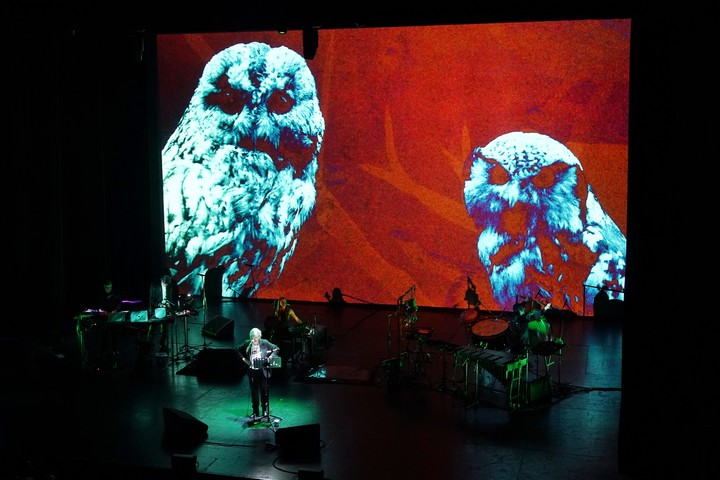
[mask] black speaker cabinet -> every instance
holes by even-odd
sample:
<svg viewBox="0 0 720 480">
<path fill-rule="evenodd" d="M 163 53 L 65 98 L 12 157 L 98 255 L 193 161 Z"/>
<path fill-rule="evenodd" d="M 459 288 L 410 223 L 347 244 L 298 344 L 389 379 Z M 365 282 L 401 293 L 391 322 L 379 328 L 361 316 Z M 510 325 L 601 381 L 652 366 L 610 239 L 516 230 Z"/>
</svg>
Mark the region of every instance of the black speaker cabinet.
<svg viewBox="0 0 720 480">
<path fill-rule="evenodd" d="M 234 336 L 234 320 L 229 319 L 221 316 L 215 316 L 203 327 L 202 332 L 203 335 L 218 339 L 232 337 Z"/>
<path fill-rule="evenodd" d="M 165 432 L 164 432 L 166 439 L 175 443 L 190 444 L 199 443 L 205 440 L 207 436 L 208 425 L 189 414 L 180 410 L 168 407 L 163 407 L 163 415 Z"/>
<path fill-rule="evenodd" d="M 294 461 L 315 460 L 320 457 L 320 424 L 309 424 L 299 426 L 283 428 L 278 429 L 275 433 L 276 444 L 280 449 L 282 459 Z"/>
</svg>

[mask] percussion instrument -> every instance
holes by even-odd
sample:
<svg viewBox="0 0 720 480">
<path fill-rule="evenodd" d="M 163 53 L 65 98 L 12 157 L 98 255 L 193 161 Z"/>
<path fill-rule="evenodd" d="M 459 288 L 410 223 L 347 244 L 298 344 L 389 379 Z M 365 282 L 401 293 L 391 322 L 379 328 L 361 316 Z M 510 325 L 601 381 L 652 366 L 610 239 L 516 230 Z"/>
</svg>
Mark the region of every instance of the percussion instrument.
<svg viewBox="0 0 720 480">
<path fill-rule="evenodd" d="M 461 313 L 460 318 L 461 323 L 466 324 L 471 324 L 475 322 L 478 316 L 478 311 L 474 309 L 468 309 Z"/>
<path fill-rule="evenodd" d="M 509 327 L 509 324 L 506 320 L 498 318 L 489 318 L 475 322 L 471 328 L 472 334 L 477 338 L 479 342 L 497 348 L 504 348 L 506 343 L 506 338 Z"/>
<path fill-rule="evenodd" d="M 404 318 L 404 327 L 407 328 L 413 328 L 414 325 L 418 319 L 418 316 L 413 313 L 408 313 Z"/>
<path fill-rule="evenodd" d="M 523 373 L 527 367 L 527 356 L 519 356 L 511 352 L 466 346 L 454 350 L 455 362 L 456 366 L 464 364 L 466 380 L 466 394 L 468 394 L 468 379 L 470 372 L 474 372 L 475 398 L 478 398 L 481 378 L 478 370 L 482 369 L 490 373 L 494 378 L 507 387 L 508 402 L 511 409 L 517 409 L 525 403 L 525 399 L 522 393 Z M 475 366 L 471 369 L 471 364 Z"/>
<path fill-rule="evenodd" d="M 413 339 L 417 339 L 421 341 L 424 341 L 431 336 L 433 332 L 433 328 L 425 327 L 418 327 L 412 328 L 407 330 L 405 334 L 406 338 L 411 340 Z"/>
<path fill-rule="evenodd" d="M 407 300 L 404 303 L 405 310 L 408 312 L 416 312 L 419 310 L 418 309 L 415 297 Z"/>
</svg>

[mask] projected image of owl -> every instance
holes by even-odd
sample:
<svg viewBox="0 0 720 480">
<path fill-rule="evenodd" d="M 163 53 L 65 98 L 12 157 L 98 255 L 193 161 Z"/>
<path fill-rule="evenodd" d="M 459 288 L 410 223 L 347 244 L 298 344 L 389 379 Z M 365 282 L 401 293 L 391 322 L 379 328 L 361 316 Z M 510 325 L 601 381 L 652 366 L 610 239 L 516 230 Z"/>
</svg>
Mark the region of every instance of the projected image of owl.
<svg viewBox="0 0 720 480">
<path fill-rule="evenodd" d="M 470 175 L 464 186 L 464 197 L 467 210 L 480 232 L 477 244 L 479 259 L 488 273 L 494 299 L 500 308 L 508 309 L 519 299 L 540 297 L 558 308 L 566 307 L 577 313 L 583 310 L 583 285 L 606 286 L 612 290 L 623 290 L 625 279 L 626 238 L 619 228 L 603 209 L 591 187 L 586 181 L 581 163 L 567 147 L 548 136 L 537 133 L 512 132 L 500 136 L 485 146 L 476 148 L 470 156 Z M 590 305 L 593 295 L 585 299 L 585 306 Z M 622 293 L 614 292 L 615 298 L 622 298 Z"/>
<path fill-rule="evenodd" d="M 179 283 L 189 286 L 195 293 L 202 288 L 206 270 L 221 267 L 225 270 L 222 289 L 251 294 L 276 280 L 293 254 L 298 240 L 298 233 L 315 206 L 318 159 L 325 127 L 313 75 L 302 56 L 285 47 L 272 48 L 264 43 L 235 44 L 216 54 L 206 65 L 192 97 L 178 125 L 162 151 L 166 251 Z"/>
</svg>

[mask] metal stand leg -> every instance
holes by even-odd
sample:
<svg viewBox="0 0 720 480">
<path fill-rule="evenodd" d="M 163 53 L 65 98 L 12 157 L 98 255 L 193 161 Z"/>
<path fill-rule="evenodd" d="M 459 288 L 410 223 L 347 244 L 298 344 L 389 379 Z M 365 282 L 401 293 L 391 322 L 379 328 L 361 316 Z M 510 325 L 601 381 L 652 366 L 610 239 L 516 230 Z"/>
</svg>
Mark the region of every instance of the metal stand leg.
<svg viewBox="0 0 720 480">
<path fill-rule="evenodd" d="M 522 391 L 523 383 L 525 384 L 525 388 L 527 389 L 527 356 L 519 358 L 513 363 L 508 366 L 506 372 L 506 378 L 508 386 L 508 395 L 509 407 L 514 410 L 522 407 L 525 402 L 527 397 L 527 393 Z M 523 382 L 523 377 L 526 380 Z"/>
<path fill-rule="evenodd" d="M 474 396 L 474 401 L 465 407 L 468 408 L 477 405 L 479 402 L 479 365 L 477 360 L 474 360 L 474 372 L 475 378 L 474 391 L 475 389 Z M 466 365 L 466 385 L 467 383 L 467 374 L 468 370 Z"/>
</svg>

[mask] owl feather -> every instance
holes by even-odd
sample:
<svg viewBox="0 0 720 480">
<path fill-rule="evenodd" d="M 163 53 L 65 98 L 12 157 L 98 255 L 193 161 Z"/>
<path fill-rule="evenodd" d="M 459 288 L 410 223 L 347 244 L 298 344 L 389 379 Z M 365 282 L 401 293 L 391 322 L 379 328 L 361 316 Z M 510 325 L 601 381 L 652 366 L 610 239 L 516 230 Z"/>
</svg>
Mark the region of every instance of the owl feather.
<svg viewBox="0 0 720 480">
<path fill-rule="evenodd" d="M 618 292 L 624 288 L 626 243 L 625 236 L 604 209 L 586 179 L 581 163 L 567 147 L 548 136 L 538 133 L 511 132 L 500 136 L 483 147 L 475 148 L 469 157 L 470 174 L 465 183 L 464 193 L 466 208 L 479 232 L 477 247 L 479 260 L 487 271 L 494 299 L 502 309 L 510 308 L 519 298 L 535 298 L 539 295 L 549 302 L 579 311 L 582 306 L 585 285 L 605 285 Z M 615 292 L 615 297 L 622 298 L 622 293 Z"/>
<path fill-rule="evenodd" d="M 254 43 L 232 45 L 213 56 L 206 65 L 188 106 L 162 152 L 166 253 L 180 283 L 196 291 L 204 285 L 202 277 L 208 269 L 223 267 L 223 291 L 245 289 L 250 294 L 277 280 L 295 250 L 298 232 L 314 209 L 316 194 L 315 179 L 325 126 L 318 99 L 314 77 L 302 56 L 285 47 L 272 48 L 264 43 Z"/>
</svg>

